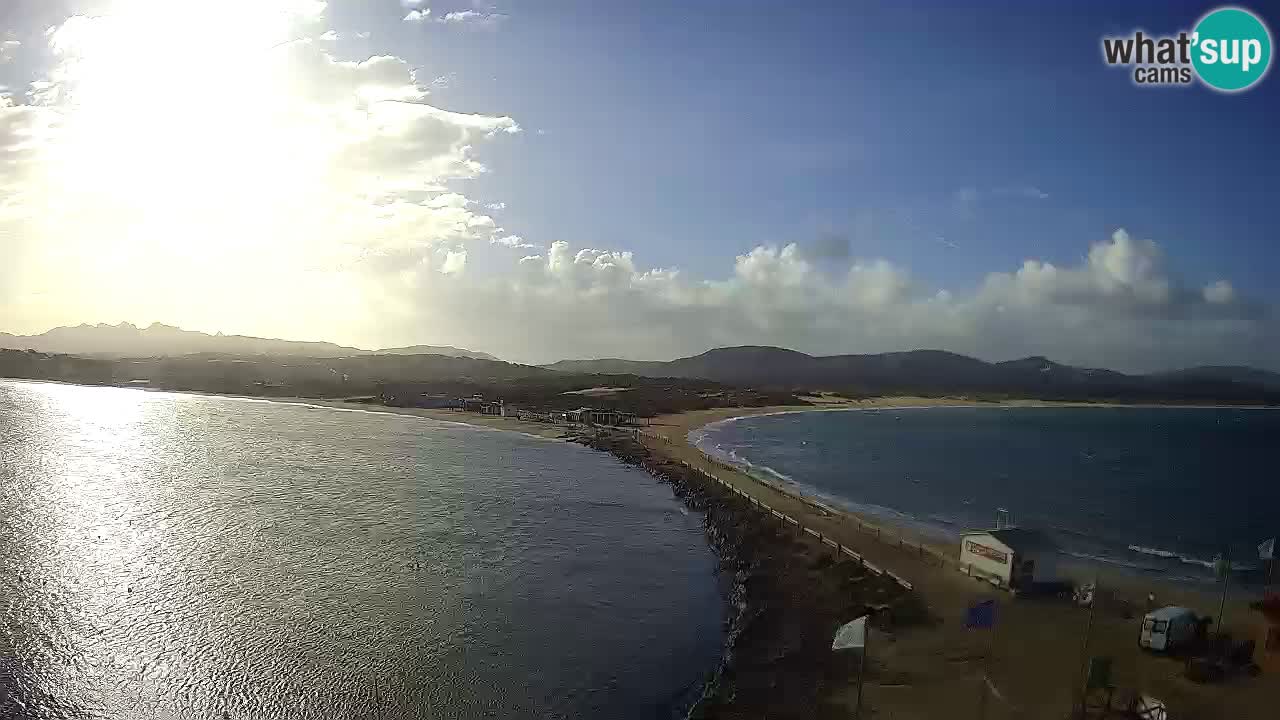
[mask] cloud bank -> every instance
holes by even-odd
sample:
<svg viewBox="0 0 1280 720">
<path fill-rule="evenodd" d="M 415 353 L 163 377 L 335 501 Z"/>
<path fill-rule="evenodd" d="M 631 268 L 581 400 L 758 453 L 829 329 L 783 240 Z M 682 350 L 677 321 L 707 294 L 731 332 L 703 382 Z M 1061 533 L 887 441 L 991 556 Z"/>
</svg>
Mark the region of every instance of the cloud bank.
<svg viewBox="0 0 1280 720">
<path fill-rule="evenodd" d="M 1036 259 L 991 271 L 968 289 L 930 288 L 887 259 L 857 257 L 846 238 L 830 236 L 811 245 L 765 244 L 726 261 L 722 271 L 703 278 L 642 263 L 643 250 L 580 248 L 502 227 L 503 199 L 469 197 L 466 181 L 490 171 L 481 158 L 491 143 L 522 141 L 516 118 L 447 110 L 432 103 L 430 78 L 397 56 L 340 57 L 334 51 L 323 2 L 233 0 L 210 7 L 136 0 L 107 16 L 69 16 L 44 36 L 54 62 L 32 86 L 0 98 L 0 330 L 37 333 L 53 325 L 103 321 L 165 322 L 200 329 L 383 346 L 431 343 L 474 348 L 519 361 L 611 356 L 666 359 L 724 345 L 770 344 L 821 354 L 943 348 L 994 360 L 1037 354 L 1077 364 L 1141 371 L 1207 363 L 1280 367 L 1280 331 L 1274 309 L 1240 296 L 1227 278 L 1196 288 L 1169 273 L 1159 243 L 1117 229 L 1108 237 L 1080 238 L 1081 261 L 1064 267 Z M 972 213 L 979 193 L 971 188 L 955 196 L 957 213 Z M 1040 200 L 1048 193 L 1021 185 L 993 192 Z M 475 10 L 442 15 L 444 22 L 479 22 Z M 406 2 L 403 9 L 435 21 L 421 2 Z M 156 33 L 157 22 L 181 32 Z"/>
</svg>

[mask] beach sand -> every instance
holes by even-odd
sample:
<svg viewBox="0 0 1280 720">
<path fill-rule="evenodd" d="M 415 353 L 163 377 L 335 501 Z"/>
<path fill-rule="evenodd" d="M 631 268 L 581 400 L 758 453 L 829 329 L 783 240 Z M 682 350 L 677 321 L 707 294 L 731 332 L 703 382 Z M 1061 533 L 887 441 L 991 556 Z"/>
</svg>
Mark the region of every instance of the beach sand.
<svg viewBox="0 0 1280 720">
<path fill-rule="evenodd" d="M 908 579 L 941 623 L 933 628 L 911 630 L 873 646 L 873 655 L 895 672 L 893 685 L 867 685 L 865 695 L 878 718 L 978 718 L 983 659 L 995 640 L 989 670 L 995 694 L 986 698 L 986 718 L 1069 718 L 1080 683 L 1089 611 L 1060 600 L 1017 598 L 963 574 L 918 546 L 954 561 L 959 549 L 887 524 L 882 520 L 817 506 L 786 488 L 771 486 L 712 461 L 685 440 L 690 430 L 727 418 L 823 407 L 790 407 L 719 409 L 659 417 L 646 429 L 668 440 L 646 442 L 653 450 L 712 472 L 729 483 L 863 554 L 867 559 Z M 1114 657 L 1113 683 L 1119 691 L 1138 691 L 1165 700 L 1177 718 L 1275 718 L 1280 707 L 1280 677 L 1237 677 L 1218 685 L 1198 685 L 1183 678 L 1183 662 L 1141 651 L 1136 644 L 1147 593 L 1155 590 L 1159 604 L 1184 604 L 1204 614 L 1217 615 L 1218 597 L 1215 593 L 1148 582 L 1119 572 L 1099 575 L 1104 592 L 1121 602 L 1099 603 L 1089 634 L 1088 655 Z M 976 404 L 963 398 L 936 399 L 895 397 L 856 401 L 837 399 L 822 404 L 829 408 Z M 996 632 L 965 630 L 962 621 L 966 607 L 985 598 L 996 598 L 1001 607 Z M 1224 626 L 1237 637 L 1256 637 L 1258 614 L 1248 608 L 1246 598 L 1228 598 Z M 1125 618 L 1119 604 L 1129 602 L 1136 615 Z M 852 709 L 853 687 L 844 689 Z M 1013 402 L 1016 406 L 1045 403 Z"/>
</svg>

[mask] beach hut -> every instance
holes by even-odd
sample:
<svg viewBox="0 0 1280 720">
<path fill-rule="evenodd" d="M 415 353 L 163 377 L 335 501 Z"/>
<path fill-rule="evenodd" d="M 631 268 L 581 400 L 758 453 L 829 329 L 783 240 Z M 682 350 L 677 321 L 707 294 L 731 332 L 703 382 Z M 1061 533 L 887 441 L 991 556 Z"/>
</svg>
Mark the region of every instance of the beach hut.
<svg viewBox="0 0 1280 720">
<path fill-rule="evenodd" d="M 1035 584 L 1061 582 L 1057 566 L 1057 547 L 1049 537 L 1042 532 L 1027 528 L 1007 527 L 1001 529 L 967 533 L 962 536 L 959 560 L 961 568 L 968 574 L 986 579 L 996 585 L 1017 590 L 1030 590 Z"/>
</svg>

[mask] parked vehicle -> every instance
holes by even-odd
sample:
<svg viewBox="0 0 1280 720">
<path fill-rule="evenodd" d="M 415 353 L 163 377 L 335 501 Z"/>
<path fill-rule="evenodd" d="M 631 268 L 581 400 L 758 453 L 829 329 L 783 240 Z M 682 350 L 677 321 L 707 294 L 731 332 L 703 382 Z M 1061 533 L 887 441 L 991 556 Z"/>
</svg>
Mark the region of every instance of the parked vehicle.
<svg viewBox="0 0 1280 720">
<path fill-rule="evenodd" d="M 1195 612 L 1185 607 L 1168 606 L 1147 613 L 1143 619 L 1139 641 L 1139 646 L 1153 651 L 1170 652 L 1187 646 L 1196 641 L 1199 623 Z"/>
</svg>

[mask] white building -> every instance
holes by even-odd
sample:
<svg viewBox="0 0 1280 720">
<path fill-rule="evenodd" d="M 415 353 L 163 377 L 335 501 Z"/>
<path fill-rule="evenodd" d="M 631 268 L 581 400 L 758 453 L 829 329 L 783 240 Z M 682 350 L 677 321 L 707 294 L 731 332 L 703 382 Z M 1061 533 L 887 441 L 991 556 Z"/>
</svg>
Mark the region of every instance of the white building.
<svg viewBox="0 0 1280 720">
<path fill-rule="evenodd" d="M 1055 582 L 1059 581 L 1056 545 L 1043 532 L 1021 528 L 1005 528 L 996 530 L 968 533 L 962 536 L 959 560 L 962 569 L 969 574 L 987 579 L 997 585 L 1013 589 L 1027 589 L 1034 583 Z"/>
</svg>

